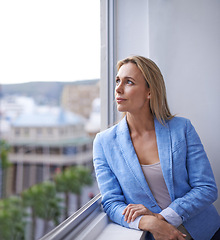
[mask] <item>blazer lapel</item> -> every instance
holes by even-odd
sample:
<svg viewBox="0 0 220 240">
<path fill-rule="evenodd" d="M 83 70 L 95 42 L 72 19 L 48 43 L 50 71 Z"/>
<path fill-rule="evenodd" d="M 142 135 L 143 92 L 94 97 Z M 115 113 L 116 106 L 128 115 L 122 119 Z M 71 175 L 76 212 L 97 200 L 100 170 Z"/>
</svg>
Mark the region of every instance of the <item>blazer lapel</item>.
<svg viewBox="0 0 220 240">
<path fill-rule="evenodd" d="M 165 126 L 164 127 L 161 123 L 160 124 L 156 118 L 154 121 L 155 125 L 155 129 L 157 141 L 158 152 L 162 170 L 165 181 L 166 184 L 171 198 L 171 201 L 174 201 L 174 186 L 173 182 L 172 165 L 172 158 L 171 143 L 171 139 L 169 125 L 167 122 Z"/>
<path fill-rule="evenodd" d="M 126 119 L 126 117 L 124 117 L 118 125 L 117 134 L 117 139 L 120 150 L 123 156 L 125 161 L 129 168 L 131 173 L 133 174 L 136 180 L 139 185 L 152 201 L 152 205 L 157 205 L 157 204 L 149 187 L 145 178 L 141 167 L 137 156 L 132 142 L 131 139 Z"/>
</svg>

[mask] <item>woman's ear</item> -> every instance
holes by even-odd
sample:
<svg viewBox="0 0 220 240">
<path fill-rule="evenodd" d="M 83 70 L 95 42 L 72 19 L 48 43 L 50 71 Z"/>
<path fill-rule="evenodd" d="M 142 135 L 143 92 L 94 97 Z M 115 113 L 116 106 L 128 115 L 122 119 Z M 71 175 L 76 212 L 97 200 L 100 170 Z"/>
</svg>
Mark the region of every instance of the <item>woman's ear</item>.
<svg viewBox="0 0 220 240">
<path fill-rule="evenodd" d="M 149 100 L 151 97 L 151 92 L 149 90 L 147 97 Z"/>
</svg>

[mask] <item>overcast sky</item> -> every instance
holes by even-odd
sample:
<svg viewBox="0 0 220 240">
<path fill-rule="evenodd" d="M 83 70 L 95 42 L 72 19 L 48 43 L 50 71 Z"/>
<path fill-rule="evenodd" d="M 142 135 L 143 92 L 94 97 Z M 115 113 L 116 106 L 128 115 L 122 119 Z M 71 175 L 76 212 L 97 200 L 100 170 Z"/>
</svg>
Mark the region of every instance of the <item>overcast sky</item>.
<svg viewBox="0 0 220 240">
<path fill-rule="evenodd" d="M 0 83 L 17 83 L 35 81 L 69 81 L 100 78 L 100 0 L 0 0 Z"/>
</svg>

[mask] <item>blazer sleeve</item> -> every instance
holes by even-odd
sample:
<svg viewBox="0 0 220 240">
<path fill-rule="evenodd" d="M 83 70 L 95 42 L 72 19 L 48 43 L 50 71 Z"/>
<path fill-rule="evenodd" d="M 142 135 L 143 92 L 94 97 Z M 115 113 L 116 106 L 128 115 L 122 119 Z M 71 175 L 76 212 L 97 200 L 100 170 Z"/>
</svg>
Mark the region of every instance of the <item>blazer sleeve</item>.
<svg viewBox="0 0 220 240">
<path fill-rule="evenodd" d="M 175 200 L 171 203 L 169 207 L 173 209 L 178 215 L 182 217 L 183 223 L 198 214 L 206 208 L 216 200 L 218 195 L 217 188 L 211 166 L 207 157 L 200 139 L 197 133 L 189 120 L 187 120 L 186 129 L 186 143 L 187 147 L 186 152 L 186 165 L 188 173 L 188 179 L 191 190 L 182 197 Z"/>
<path fill-rule="evenodd" d="M 109 165 L 103 148 L 100 134 L 97 134 L 93 144 L 93 161 L 96 174 L 96 176 L 98 184 L 102 197 L 102 203 L 104 210 L 108 215 L 112 221 L 117 223 L 125 227 L 129 227 L 128 223 L 124 220 L 124 215 L 122 215 L 123 210 L 124 210 L 127 205 L 122 191 L 119 183 L 115 175 L 112 171 Z M 105 147 L 109 147 L 111 146 L 107 146 Z M 110 156 L 107 157 L 110 158 Z"/>
</svg>

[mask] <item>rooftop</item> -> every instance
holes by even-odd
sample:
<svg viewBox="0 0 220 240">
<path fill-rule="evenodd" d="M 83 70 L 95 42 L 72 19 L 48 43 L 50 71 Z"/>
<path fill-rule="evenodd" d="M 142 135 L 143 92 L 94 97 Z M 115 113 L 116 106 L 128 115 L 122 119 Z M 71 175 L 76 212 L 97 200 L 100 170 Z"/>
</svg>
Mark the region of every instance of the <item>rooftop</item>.
<svg viewBox="0 0 220 240">
<path fill-rule="evenodd" d="M 79 115 L 76 114 L 65 110 L 63 109 L 59 109 L 58 111 L 46 112 L 41 113 L 37 112 L 31 113 L 25 113 L 21 115 L 15 120 L 12 122 L 12 126 L 15 127 L 49 127 L 69 125 L 76 125 L 85 123 L 85 119 Z"/>
<path fill-rule="evenodd" d="M 45 147 L 43 146 L 57 147 L 74 146 L 90 143 L 92 142 L 92 139 L 90 137 L 86 136 L 82 137 L 80 137 L 67 139 L 51 140 L 46 139 L 44 140 L 38 140 L 36 143 L 36 140 L 30 141 L 28 138 L 26 141 L 24 140 L 21 141 L 20 139 L 17 141 L 10 141 L 11 146 L 12 145 L 21 146 L 27 146 L 31 147 L 38 146 Z"/>
</svg>

